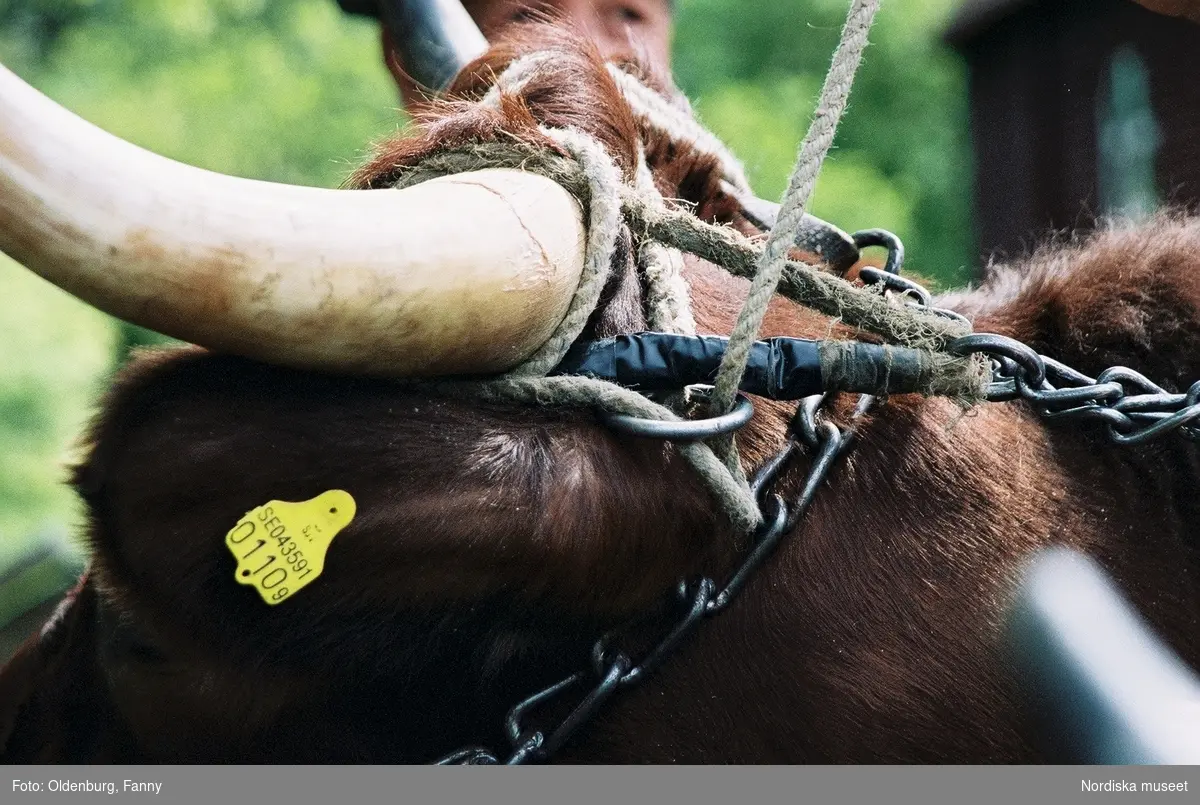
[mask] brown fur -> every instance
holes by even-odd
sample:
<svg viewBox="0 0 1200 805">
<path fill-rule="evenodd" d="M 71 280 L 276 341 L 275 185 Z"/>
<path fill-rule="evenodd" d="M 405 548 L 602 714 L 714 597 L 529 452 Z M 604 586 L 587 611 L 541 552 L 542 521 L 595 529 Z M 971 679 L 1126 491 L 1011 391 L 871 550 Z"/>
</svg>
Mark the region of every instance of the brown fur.
<svg viewBox="0 0 1200 805">
<path fill-rule="evenodd" d="M 620 99 L 620 92 L 604 67 L 598 49 L 563 26 L 531 25 L 514 27 L 505 41 L 494 44 L 485 55 L 468 65 L 448 89 L 446 100 L 428 106 L 416 118 L 420 131 L 416 136 L 389 140 L 381 144 L 373 158 L 351 176 L 351 186 L 378 187 L 394 184 L 397 168 L 413 165 L 428 153 L 474 143 L 509 140 L 520 141 L 561 153 L 559 146 L 538 131 L 539 124 L 555 128 L 575 128 L 593 136 L 605 147 L 627 180 L 632 178 L 637 162 L 637 128 L 631 111 Z M 518 96 L 503 92 L 501 110 L 490 110 L 470 103 L 482 97 L 512 60 L 540 50 L 554 55 L 554 71 L 542 71 L 533 77 Z"/>
<path fill-rule="evenodd" d="M 92 575 L 52 639 L 34 640 L 0 674 L 0 761 L 424 762 L 464 744 L 504 745 L 498 726 L 512 702 L 584 664 L 594 636 L 634 614 L 654 610 L 679 577 L 728 572 L 741 552 L 696 476 L 668 444 L 616 436 L 586 412 L 475 403 L 386 382 L 311 375 L 189 348 L 143 355 L 121 374 L 92 430 L 93 450 L 75 480 L 92 516 Z M 1193 663 L 1200 661 L 1194 495 L 1197 451 L 1178 440 L 1132 449 L 1110 447 L 1094 427 L 1048 428 L 1020 405 L 985 405 L 965 416 L 947 401 L 897 396 L 863 422 L 861 442 L 833 474 L 805 519 L 730 610 L 707 623 L 658 674 L 615 699 L 560 758 L 580 762 L 1015 762 L 1041 759 L 998 643 L 1014 569 L 1037 547 L 1071 543 L 1099 557 L 1171 644 Z M 1008 333 L 1087 370 L 1124 362 L 1178 387 L 1200 373 L 1200 226 L 1187 220 L 1164 219 L 1140 230 L 1108 233 L 1066 251 L 1048 251 L 956 302 L 978 314 L 977 329 Z M 594 54 L 579 45 L 561 45 L 575 72 L 531 98 L 508 99 L 498 114 L 449 107 L 416 138 L 387 145 L 355 181 L 362 187 L 388 183 L 389 171 L 445 144 L 504 135 L 542 144 L 531 121 L 578 124 L 615 147 L 625 169 L 637 136 Z M 271 499 L 301 500 L 332 488 L 348 488 L 358 501 L 358 517 L 333 543 L 323 577 L 293 599 L 271 608 L 235 580 L 223 536 L 244 512 Z M 748 286 L 717 268 L 692 260 L 686 270 L 701 331 L 728 333 Z M 655 145 L 658 179 L 697 205 L 722 205 L 710 162 L 678 145 L 673 155 Z M 626 247 L 591 333 L 634 330 L 643 319 Z M 790 407 L 766 402 L 740 439 L 748 469 L 778 449 Z M 777 299 L 762 334 L 821 337 L 838 328 L 824 318 Z M 801 460 L 782 487 L 794 497 L 805 468 Z M 833 406 L 844 420 L 850 399 Z"/>
<path fill-rule="evenodd" d="M 385 187 L 395 183 L 398 170 L 413 165 L 432 152 L 457 148 L 474 143 L 516 140 L 561 153 L 560 147 L 538 130 L 539 124 L 557 128 L 574 128 L 592 135 L 606 148 L 628 181 L 634 177 L 639 137 L 660 192 L 671 199 L 692 205 L 699 217 L 710 222 L 735 223 L 737 209 L 734 200 L 721 192 L 718 159 L 644 128 L 637 122 L 605 68 L 598 49 L 561 21 L 554 25 L 518 25 L 509 30 L 505 41 L 496 43 L 484 56 L 467 66 L 448 90 L 447 100 L 431 103 L 417 114 L 418 130 L 412 136 L 391 139 L 379 144 L 373 157 L 350 177 L 349 186 L 367 188 Z M 482 97 L 511 62 L 534 51 L 554 54 L 554 68 L 535 75 L 518 96 L 503 93 L 499 110 L 482 108 L 470 102 Z M 670 88 L 669 81 L 650 70 L 631 65 L 637 75 L 654 88 L 666 93 Z"/>
</svg>

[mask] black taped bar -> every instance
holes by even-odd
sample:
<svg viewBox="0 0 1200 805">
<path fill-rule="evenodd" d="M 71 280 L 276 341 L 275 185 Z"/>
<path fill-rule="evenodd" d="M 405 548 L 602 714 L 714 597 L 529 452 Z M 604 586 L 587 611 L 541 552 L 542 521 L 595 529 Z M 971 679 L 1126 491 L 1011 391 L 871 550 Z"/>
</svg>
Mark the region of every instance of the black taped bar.
<svg viewBox="0 0 1200 805">
<path fill-rule="evenodd" d="M 827 391 L 846 391 L 876 395 L 912 393 L 930 393 L 934 379 L 932 354 L 912 348 L 872 344 L 855 341 L 831 341 L 818 341 L 823 381 Z"/>
<path fill-rule="evenodd" d="M 875 394 L 923 392 L 929 383 L 931 362 L 928 354 L 915 349 L 842 341 L 820 341 L 781 337 L 754 342 L 740 389 L 744 392 L 776 400 L 795 400 L 827 391 L 844 391 Z M 552 375 L 588 375 L 642 391 L 670 391 L 694 384 L 710 384 L 714 381 L 729 340 L 719 336 L 689 336 L 661 333 L 642 333 L 575 344 Z"/>
</svg>

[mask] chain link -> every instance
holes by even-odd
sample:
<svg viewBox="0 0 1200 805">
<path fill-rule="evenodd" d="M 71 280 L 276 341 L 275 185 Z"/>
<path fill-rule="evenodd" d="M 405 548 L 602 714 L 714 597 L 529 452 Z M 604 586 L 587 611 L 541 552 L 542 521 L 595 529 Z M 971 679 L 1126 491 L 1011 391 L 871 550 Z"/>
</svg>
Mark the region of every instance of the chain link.
<svg viewBox="0 0 1200 805">
<path fill-rule="evenodd" d="M 763 513 L 763 523 L 754 535 L 749 552 L 722 588 L 711 577 L 680 581 L 672 594 L 672 607 L 677 614 L 637 664 L 618 646 L 622 637 L 628 637 L 628 629 L 615 630 L 599 638 L 591 650 L 591 668 L 573 674 L 518 703 L 509 712 L 504 729 L 512 747 L 502 762 L 498 754 L 482 747 L 463 748 L 437 761 L 438 765 L 459 764 L 481 765 L 496 764 L 516 765 L 546 761 L 570 739 L 617 691 L 637 684 L 654 672 L 702 622 L 727 608 L 802 517 L 835 464 L 853 443 L 853 429 L 842 430 L 830 422 L 817 420 L 827 394 L 807 398 L 798 406 L 785 446 L 756 473 L 751 485 Z M 810 448 L 814 456 L 800 495 L 792 507 L 768 489 L 805 448 Z M 587 690 L 570 714 L 550 730 L 527 727 L 532 712 L 572 691 Z M 874 398 L 863 395 L 855 414 L 866 412 Z"/>
<path fill-rule="evenodd" d="M 1093 378 L 1035 351 L 1019 341 L 995 334 L 973 334 L 958 339 L 949 345 L 950 352 L 962 355 L 981 353 L 991 359 L 992 380 L 987 391 L 988 401 L 1026 400 L 1043 419 L 1094 421 L 1105 424 L 1110 441 L 1122 445 L 1139 445 L 1173 432 L 1193 442 L 1200 439 L 1200 380 L 1193 384 L 1186 393 L 1172 393 L 1154 383 L 1140 373 L 1122 366 L 1111 367 Z"/>
<path fill-rule="evenodd" d="M 827 393 L 802 399 L 788 428 L 788 438 L 782 449 L 759 468 L 749 485 L 764 516 L 747 556 L 721 589 L 711 577 L 680 581 L 673 594 L 676 617 L 637 664 L 619 646 L 620 638 L 628 635 L 628 628 L 608 633 L 593 644 L 590 669 L 575 673 L 521 701 L 510 710 L 504 725 L 511 747 L 503 762 L 508 765 L 544 762 L 571 739 L 615 693 L 642 681 L 663 663 L 704 619 L 724 611 L 776 549 L 784 535 L 794 530 L 838 460 L 855 444 L 858 420 L 877 402 L 871 395 L 861 395 L 848 426 L 843 429 L 817 416 L 829 397 Z M 991 361 L 992 379 L 985 396 L 992 402 L 1026 400 L 1042 418 L 1104 422 L 1112 442 L 1127 445 L 1140 444 L 1173 431 L 1192 441 L 1200 438 L 1200 380 L 1184 394 L 1170 393 L 1136 371 L 1116 366 L 1093 378 L 1039 353 L 1020 341 L 996 334 L 974 333 L 952 341 L 947 350 L 963 357 L 981 353 Z M 879 245 L 889 250 L 884 269 L 862 268 L 859 276 L 866 285 L 879 284 L 894 302 L 913 306 L 972 325 L 957 312 L 933 307 L 931 294 L 918 283 L 900 276 L 904 248 L 898 237 L 882 230 L 866 230 L 852 235 L 858 249 Z M 535 710 L 571 691 L 586 690 L 576 706 L 553 729 L 543 730 L 526 726 Z M 813 457 L 799 497 L 790 505 L 770 490 L 798 455 L 808 450 Z M 484 747 L 466 747 L 442 758 L 437 764 L 499 765 L 501 756 Z"/>
<path fill-rule="evenodd" d="M 1173 432 L 1191 441 L 1200 441 L 1200 380 L 1193 384 L 1186 393 L 1170 393 L 1134 370 L 1120 366 L 1109 368 L 1094 378 L 1039 353 L 1020 341 L 996 334 L 973 333 L 949 343 L 947 351 L 963 356 L 982 353 L 991 361 L 992 379 L 985 397 L 992 402 L 1026 400 L 1041 417 L 1050 420 L 1096 421 L 1106 425 L 1108 438 L 1118 445 L 1139 445 Z M 898 275 L 903 261 L 903 246 L 895 235 L 879 230 L 864 230 L 851 236 L 858 249 L 880 245 L 889 251 L 884 269 L 862 268 L 859 275 L 865 283 L 882 285 L 887 292 L 904 298 L 905 303 L 920 306 L 941 315 L 972 324 L 956 312 L 933 307 L 931 294 L 918 283 Z"/>
</svg>

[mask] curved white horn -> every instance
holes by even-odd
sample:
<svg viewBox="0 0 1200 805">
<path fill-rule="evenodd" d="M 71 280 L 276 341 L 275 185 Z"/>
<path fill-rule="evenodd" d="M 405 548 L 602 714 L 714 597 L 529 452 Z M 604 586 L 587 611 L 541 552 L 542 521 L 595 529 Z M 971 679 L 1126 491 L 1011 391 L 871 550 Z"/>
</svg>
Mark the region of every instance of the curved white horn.
<svg viewBox="0 0 1200 805">
<path fill-rule="evenodd" d="M 0 250 L 56 285 L 114 316 L 205 347 L 289 366 L 394 376 L 498 372 L 515 366 L 545 342 L 564 315 L 582 272 L 585 235 L 579 203 L 557 184 L 540 176 L 509 170 L 489 170 L 441 178 L 403 190 L 331 190 L 283 185 L 226 176 L 165 159 L 107 134 L 49 100 L 0 65 Z"/>
</svg>

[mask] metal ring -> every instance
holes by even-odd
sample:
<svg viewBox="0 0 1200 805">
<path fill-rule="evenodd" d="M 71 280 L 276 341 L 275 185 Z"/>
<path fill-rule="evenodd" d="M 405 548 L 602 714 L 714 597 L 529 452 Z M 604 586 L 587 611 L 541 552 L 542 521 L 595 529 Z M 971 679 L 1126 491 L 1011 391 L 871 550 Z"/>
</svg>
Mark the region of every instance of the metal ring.
<svg viewBox="0 0 1200 805">
<path fill-rule="evenodd" d="M 1101 373 L 1095 381 L 1099 384 L 1115 381 L 1124 384 L 1135 386 L 1144 393 L 1153 394 L 1168 394 L 1166 390 L 1151 381 L 1140 373 L 1123 366 L 1113 366 Z"/>
<path fill-rule="evenodd" d="M 947 319 L 964 326 L 969 330 L 974 326 L 973 322 L 965 316 L 955 311 L 945 308 L 934 307 L 930 306 L 927 311 L 939 317 Z"/>
<path fill-rule="evenodd" d="M 734 407 L 729 413 L 716 417 L 697 420 L 654 420 L 607 412 L 600 412 L 599 416 L 602 422 L 617 431 L 638 437 L 677 441 L 699 441 L 734 432 L 749 422 L 754 412 L 753 404 L 745 394 L 739 392 Z"/>
<path fill-rule="evenodd" d="M 894 274 L 881 269 L 867 266 L 860 269 L 859 278 L 869 285 L 880 284 L 893 291 L 911 294 L 918 303 L 921 308 L 929 308 L 933 299 L 928 290 L 919 284 L 898 274 Z"/>
<path fill-rule="evenodd" d="M 864 248 L 875 246 L 886 248 L 889 253 L 883 270 L 892 275 L 899 275 L 903 262 L 905 254 L 903 243 L 898 236 L 889 231 L 881 229 L 869 229 L 856 232 L 851 235 L 854 244 L 860 251 Z"/>
<path fill-rule="evenodd" d="M 990 356 L 997 355 L 1009 358 L 1025 370 L 1025 384 L 1032 389 L 1040 389 L 1046 378 L 1046 367 L 1040 355 L 1026 344 L 1011 338 L 991 333 L 981 333 L 962 336 L 950 342 L 947 346 L 947 352 L 965 357 L 975 353 L 983 353 Z"/>
</svg>

